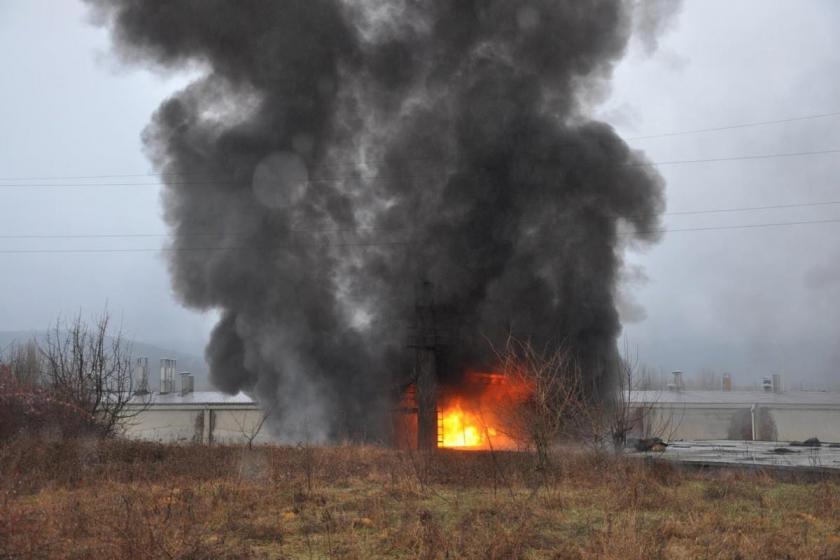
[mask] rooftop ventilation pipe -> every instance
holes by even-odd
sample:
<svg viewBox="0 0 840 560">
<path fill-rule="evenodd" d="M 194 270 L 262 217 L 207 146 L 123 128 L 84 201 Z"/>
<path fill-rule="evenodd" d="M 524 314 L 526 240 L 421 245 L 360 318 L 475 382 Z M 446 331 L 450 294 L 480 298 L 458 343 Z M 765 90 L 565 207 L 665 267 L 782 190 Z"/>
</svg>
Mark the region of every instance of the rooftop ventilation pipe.
<svg viewBox="0 0 840 560">
<path fill-rule="evenodd" d="M 134 372 L 135 394 L 146 394 L 150 391 L 148 387 L 149 381 L 149 371 L 148 358 L 141 357 L 136 359 Z"/>
<path fill-rule="evenodd" d="M 782 376 L 779 374 L 772 374 L 772 384 L 773 392 L 778 394 L 782 393 L 783 389 L 782 384 Z"/>
<path fill-rule="evenodd" d="M 173 392 L 175 365 L 176 367 L 176 360 L 172 359 L 164 359 L 166 358 L 160 360 L 160 394 L 167 394 Z"/>
<path fill-rule="evenodd" d="M 187 372 L 183 372 L 180 374 L 181 386 L 181 396 L 184 396 L 193 393 L 194 389 L 194 378 L 191 373 Z"/>
<path fill-rule="evenodd" d="M 673 382 L 669 385 L 669 389 L 674 390 L 672 391 L 680 392 L 684 390 L 683 371 L 672 371 L 673 378 Z"/>
</svg>

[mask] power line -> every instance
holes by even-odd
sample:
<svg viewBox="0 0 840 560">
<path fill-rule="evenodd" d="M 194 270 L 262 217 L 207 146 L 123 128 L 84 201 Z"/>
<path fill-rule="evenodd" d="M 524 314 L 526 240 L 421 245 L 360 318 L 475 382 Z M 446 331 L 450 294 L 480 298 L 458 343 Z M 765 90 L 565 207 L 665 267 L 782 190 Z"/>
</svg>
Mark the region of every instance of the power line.
<svg viewBox="0 0 840 560">
<path fill-rule="evenodd" d="M 688 228 L 664 229 L 631 232 L 629 235 L 663 233 L 695 232 L 700 231 L 732 230 L 765 228 L 775 227 L 805 225 L 818 224 L 840 223 L 840 219 L 827 219 L 823 220 L 813 220 L 797 221 L 749 224 L 725 226 L 692 227 Z"/>
<path fill-rule="evenodd" d="M 415 245 L 414 241 L 375 241 L 371 242 L 329 243 L 261 245 L 217 246 L 195 247 L 132 248 L 92 248 L 70 249 L 19 249 L 0 250 L 0 254 L 31 254 L 82 253 L 171 253 L 194 252 L 209 252 L 243 250 L 264 249 L 268 250 L 313 247 L 361 247 L 400 246 Z"/>
<path fill-rule="evenodd" d="M 622 166 L 635 167 L 655 166 L 717 162 L 755 160 L 781 158 L 799 157 L 803 156 L 835 154 L 840 153 L 840 149 L 830 149 L 828 150 L 822 150 L 765 154 L 748 155 L 698 159 L 693 159 L 675 160 L 655 162 L 643 162 L 623 164 Z"/>
<path fill-rule="evenodd" d="M 209 180 L 207 181 L 194 181 L 169 183 L 155 182 L 98 183 L 12 183 L 0 184 L 0 187 L 20 187 L 24 188 L 39 187 L 139 187 L 146 187 L 153 186 L 157 187 L 168 186 L 218 185 L 235 185 L 246 184 L 242 181 L 233 181 Z M 303 181 L 309 183 L 315 181 Z"/>
<path fill-rule="evenodd" d="M 720 126 L 716 127 L 659 133 L 624 138 L 629 141 L 668 137 L 693 134 L 720 131 L 778 124 L 840 116 L 840 112 L 831 112 L 827 113 L 815 114 L 781 119 L 758 121 Z"/>
<path fill-rule="evenodd" d="M 739 212 L 767 210 L 823 206 L 838 205 L 840 201 L 823 201 L 821 202 L 781 204 L 775 205 L 744 207 L 740 207 L 715 209 L 679 211 L 669 212 L 662 215 L 667 216 L 704 214 Z"/>
<path fill-rule="evenodd" d="M 711 132 L 786 123 L 800 121 L 813 120 L 840 116 L 840 112 L 828 112 L 787 118 L 726 125 L 715 127 L 666 132 L 662 133 L 641 135 L 623 138 L 630 141 Z M 32 176 L 0 177 L 0 181 L 58 180 L 79 180 L 88 179 L 92 180 L 153 177 L 170 177 L 203 176 L 205 173 L 188 173 L 166 173 L 162 174 L 154 173 L 119 174 L 44 176 Z"/>
<path fill-rule="evenodd" d="M 818 155 L 831 155 L 840 153 L 840 149 L 820 150 L 731 156 L 708 158 L 672 160 L 649 162 L 633 162 L 610 164 L 600 164 L 596 163 L 582 166 L 591 168 L 610 167 L 650 167 L 718 162 L 741 161 L 799 157 Z M 152 186 L 156 187 L 171 186 L 220 185 L 247 185 L 242 181 L 187 181 L 183 182 L 166 183 L 156 182 L 140 183 L 136 182 L 122 183 L 14 183 L 0 184 L 0 188 L 60 187 L 64 188 L 85 187 L 141 187 Z M 321 184 L 338 183 L 346 180 L 361 178 L 361 174 L 339 177 L 331 177 L 301 181 L 302 184 Z M 379 175 L 374 173 L 371 178 L 390 180 L 409 179 L 421 179 L 422 177 L 400 175 L 396 176 Z M 542 158 L 533 162 L 557 161 L 557 158 Z"/>
<path fill-rule="evenodd" d="M 92 248 L 70 249 L 14 249 L 0 250 L 0 254 L 46 254 L 69 253 L 160 253 L 205 252 L 264 249 L 283 249 L 313 247 L 368 247 L 391 246 L 405 246 L 418 245 L 421 241 L 372 241 L 370 242 L 343 242 L 337 243 L 329 242 L 304 244 L 256 245 L 189 247 L 163 248 L 138 248 L 134 249 L 126 248 L 100 249 Z M 738 230 L 805 225 L 840 223 L 839 219 L 811 220 L 734 225 L 728 226 L 717 226 L 682 228 L 669 228 L 649 230 L 638 230 L 626 233 L 627 236 L 645 234 Z"/>
<path fill-rule="evenodd" d="M 87 175 L 63 176 L 29 176 L 7 177 L 0 177 L 0 181 L 16 181 L 39 180 L 79 180 L 88 179 L 92 180 L 118 178 L 125 178 L 161 177 L 170 176 L 170 174 L 166 174 L 160 175 L 156 173 L 143 173 L 139 174 Z M 179 176 L 183 174 L 171 174 L 172 176 Z"/>
<path fill-rule="evenodd" d="M 164 238 L 173 237 L 172 233 L 126 233 L 124 234 L 16 234 L 0 235 L 0 239 L 88 239 L 101 238 L 105 239 L 114 238 Z M 376 231 L 395 232 L 403 231 L 411 228 L 391 227 L 360 226 L 351 228 L 315 229 L 286 229 L 280 230 L 287 233 L 302 233 L 319 234 L 372 232 Z M 181 232 L 173 236 L 178 238 L 189 237 L 242 237 L 250 234 L 242 233 L 218 231 L 208 231 L 206 232 Z"/>
<path fill-rule="evenodd" d="M 0 235 L 0 239 L 109 239 L 132 238 L 168 238 L 174 235 L 170 233 L 109 233 L 107 234 L 10 234 Z M 709 209 L 678 211 L 664 213 L 663 216 L 698 215 L 704 214 L 727 213 L 781 209 L 815 207 L 840 205 L 840 201 L 818 201 L 820 202 L 780 204 L 774 205 Z M 301 228 L 289 228 L 280 230 L 289 233 L 298 233 L 321 234 L 374 232 L 378 231 L 389 232 L 399 232 L 412 229 L 408 227 L 393 227 L 359 226 L 350 228 L 313 229 Z M 218 231 L 207 231 L 205 232 L 178 232 L 174 237 L 182 238 L 199 237 L 242 237 L 250 234 L 242 233 Z"/>
</svg>

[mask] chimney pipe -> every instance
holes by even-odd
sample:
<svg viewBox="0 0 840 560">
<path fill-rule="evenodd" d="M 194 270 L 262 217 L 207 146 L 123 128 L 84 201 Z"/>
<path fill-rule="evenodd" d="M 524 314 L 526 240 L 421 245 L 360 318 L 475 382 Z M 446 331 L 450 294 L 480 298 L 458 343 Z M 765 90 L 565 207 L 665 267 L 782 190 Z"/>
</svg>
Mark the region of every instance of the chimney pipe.
<svg viewBox="0 0 840 560">
<path fill-rule="evenodd" d="M 672 374 L 674 379 L 673 381 L 674 391 L 680 392 L 684 390 L 683 373 L 682 371 L 673 371 Z"/>
<path fill-rule="evenodd" d="M 149 379 L 149 371 L 148 358 L 142 357 L 136 359 L 134 374 L 134 378 L 136 382 L 136 387 L 135 394 L 147 394 L 149 391 L 148 387 Z"/>
<path fill-rule="evenodd" d="M 193 393 L 194 389 L 194 378 L 191 373 L 187 372 L 183 372 L 180 374 L 181 382 L 181 396 L 184 396 Z"/>
<path fill-rule="evenodd" d="M 167 394 L 173 392 L 174 378 L 174 373 L 176 364 L 176 360 L 172 359 L 164 359 L 166 358 L 160 360 L 160 394 Z"/>
</svg>

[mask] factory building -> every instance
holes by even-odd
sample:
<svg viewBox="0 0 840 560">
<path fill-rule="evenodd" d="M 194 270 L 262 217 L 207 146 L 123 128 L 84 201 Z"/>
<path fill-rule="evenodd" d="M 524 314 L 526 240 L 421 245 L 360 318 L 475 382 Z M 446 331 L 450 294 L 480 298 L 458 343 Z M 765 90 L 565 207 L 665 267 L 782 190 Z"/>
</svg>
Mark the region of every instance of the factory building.
<svg viewBox="0 0 840 560">
<path fill-rule="evenodd" d="M 635 431 L 640 435 L 660 437 L 667 441 L 736 440 L 745 441 L 802 441 L 815 437 L 824 442 L 840 442 L 840 392 L 783 391 L 781 377 L 777 375 L 763 381 L 759 391 L 733 391 L 730 377 L 724 377 L 720 391 L 685 390 L 679 374 L 666 390 L 654 391 L 629 391 L 626 400 L 638 425 Z M 123 425 L 125 437 L 169 443 L 219 443 L 232 444 L 265 443 L 272 441 L 264 412 L 255 401 L 245 394 L 229 395 L 219 392 L 195 392 L 192 375 L 185 372 L 176 375 L 175 360 L 161 359 L 160 392 L 148 391 L 148 360 L 139 358 L 134 374 L 138 382 L 134 397 L 129 405 L 130 415 Z M 399 420 L 413 419 L 409 445 L 416 448 L 418 439 L 417 404 L 413 391 L 397 416 Z M 442 446 L 438 438 L 441 418 L 432 416 L 435 430 L 425 436 L 437 438 L 429 447 Z"/>
<path fill-rule="evenodd" d="M 128 415 L 123 424 L 123 433 L 127 438 L 168 443 L 240 444 L 269 442 L 270 438 L 265 421 L 265 413 L 255 401 L 243 393 L 229 395 L 219 392 L 195 392 L 193 376 L 186 372 L 178 374 L 181 387 L 176 387 L 175 360 L 161 359 L 160 392 L 150 392 L 149 385 L 148 359 L 140 358 L 136 360 L 135 377 L 137 384 L 134 396 L 127 407 Z"/>
<path fill-rule="evenodd" d="M 840 393 L 772 390 L 750 391 L 696 391 L 676 390 L 672 389 L 663 391 L 634 391 L 630 393 L 631 405 L 642 410 L 643 432 L 671 441 L 714 440 L 800 441 L 815 437 L 825 442 L 840 442 Z"/>
</svg>

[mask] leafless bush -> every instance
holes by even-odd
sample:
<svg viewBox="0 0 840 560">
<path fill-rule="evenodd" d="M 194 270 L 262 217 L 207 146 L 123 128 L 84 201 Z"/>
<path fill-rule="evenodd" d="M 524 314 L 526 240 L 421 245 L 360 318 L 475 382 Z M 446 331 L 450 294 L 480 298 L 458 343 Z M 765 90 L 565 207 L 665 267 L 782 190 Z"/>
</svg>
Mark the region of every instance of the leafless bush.
<svg viewBox="0 0 840 560">
<path fill-rule="evenodd" d="M 598 449 L 611 448 L 616 451 L 624 449 L 631 437 L 668 439 L 675 427 L 674 417 L 657 413 L 658 391 L 652 390 L 652 373 L 641 365 L 636 351 L 625 340 L 621 355 L 617 357 L 614 367 L 614 388 L 607 398 L 601 401 L 589 403 L 581 412 L 577 419 L 577 432 L 579 437 L 589 442 Z M 644 390 L 644 398 L 640 397 Z"/>
<path fill-rule="evenodd" d="M 0 441 L 6 441 L 24 432 L 37 433 L 59 426 L 74 426 L 77 418 L 84 413 L 70 404 L 57 398 L 40 381 L 44 363 L 40 351 L 35 342 L 31 340 L 23 344 L 12 343 L 0 357 Z"/>
<path fill-rule="evenodd" d="M 0 438 L 6 440 L 20 433 L 59 433 L 64 436 L 96 435 L 109 437 L 122 429 L 128 419 L 142 412 L 144 403 L 134 393 L 129 351 L 119 332 L 112 334 L 109 330 L 109 317 L 106 311 L 96 319 L 93 325 L 86 324 L 79 315 L 68 324 L 58 320 L 46 335 L 42 345 L 33 340 L 21 345 L 14 344 L 0 356 Z"/>
<path fill-rule="evenodd" d="M 0 363 L 0 441 L 6 441 L 18 433 L 25 427 L 34 427 L 44 415 L 47 406 L 47 396 L 35 386 L 26 384 L 20 383 L 12 368 L 7 364 Z"/>
<path fill-rule="evenodd" d="M 119 332 L 110 334 L 110 316 L 105 312 L 91 325 L 84 322 L 80 315 L 68 324 L 58 320 L 48 333 L 41 351 L 43 358 L 43 383 L 55 398 L 76 408 L 79 412 L 80 427 L 83 431 L 104 436 L 111 436 L 118 432 L 128 419 L 138 414 L 143 407 L 127 406 L 134 396 L 130 351 Z"/>
<path fill-rule="evenodd" d="M 524 436 L 536 452 L 539 468 L 545 468 L 549 465 L 551 449 L 562 435 L 568 433 L 573 419 L 582 409 L 584 401 L 582 391 L 581 374 L 571 351 L 562 345 L 541 350 L 534 347 L 530 342 L 509 337 L 503 349 L 498 352 L 499 370 L 505 373 L 515 385 L 528 387 L 528 395 L 524 402 L 513 403 L 506 414 L 511 434 Z"/>
<path fill-rule="evenodd" d="M 644 428 L 645 420 L 650 414 L 650 403 L 634 402 L 633 395 L 638 389 L 640 381 L 638 355 L 629 351 L 629 345 L 625 342 L 623 355 L 618 359 L 616 381 L 616 389 L 613 402 L 606 403 L 604 407 L 604 418 L 606 430 L 615 449 L 619 450 L 625 447 L 629 435 L 634 431 L 641 432 Z"/>
<path fill-rule="evenodd" d="M 38 383 L 42 369 L 43 361 L 36 340 L 32 339 L 21 344 L 16 342 L 11 344 L 5 351 L 3 360 L 8 368 L 8 373 L 12 375 L 16 383 L 23 386 L 33 386 Z"/>
</svg>

